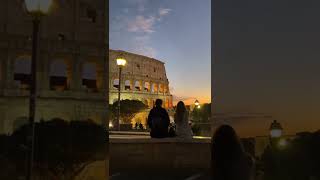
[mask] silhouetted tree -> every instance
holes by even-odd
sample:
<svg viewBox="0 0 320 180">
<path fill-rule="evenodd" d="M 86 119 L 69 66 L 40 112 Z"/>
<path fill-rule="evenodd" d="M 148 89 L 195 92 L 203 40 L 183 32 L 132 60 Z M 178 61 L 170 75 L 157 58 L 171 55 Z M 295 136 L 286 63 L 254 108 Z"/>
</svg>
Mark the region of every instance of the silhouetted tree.
<svg viewBox="0 0 320 180">
<path fill-rule="evenodd" d="M 264 165 L 265 175 L 265 180 L 282 180 L 286 179 L 295 180 L 308 180 L 312 177 L 320 179 L 320 132 L 310 133 L 306 132 L 302 133 L 298 133 L 296 138 L 290 141 L 287 147 L 283 148 L 277 148 L 277 146 L 273 147 L 269 146 L 263 154 L 262 159 Z"/>
<path fill-rule="evenodd" d="M 68 179 L 72 180 L 85 166 L 94 161 L 104 159 L 106 155 L 107 134 L 105 128 L 102 127 L 90 121 L 75 121 L 67 122 L 61 119 L 55 119 L 46 122 L 44 121 L 35 124 L 35 142 L 34 171 L 37 178 L 42 179 L 45 177 L 52 179 Z M 25 125 L 12 134 L 7 141 L 11 142 L 6 144 L 7 149 L 6 153 L 6 159 L 13 168 L 5 168 L 10 170 L 4 175 L 9 177 L 10 173 L 14 173 L 22 175 L 26 173 L 26 156 L 28 148 L 27 145 L 28 130 L 29 126 Z"/>
<path fill-rule="evenodd" d="M 211 116 L 211 103 L 205 103 L 207 104 L 203 104 L 201 108 L 194 108 L 191 113 L 191 116 L 194 121 L 203 122 L 208 122 L 208 121 Z"/>
<path fill-rule="evenodd" d="M 132 118 L 138 113 L 143 111 L 147 109 L 149 107 L 142 102 L 138 100 L 131 100 L 125 99 L 127 100 L 121 100 L 120 103 L 120 117 L 124 123 L 131 123 Z M 118 101 L 117 101 L 110 105 L 110 109 L 114 117 L 116 117 L 118 110 Z"/>
</svg>

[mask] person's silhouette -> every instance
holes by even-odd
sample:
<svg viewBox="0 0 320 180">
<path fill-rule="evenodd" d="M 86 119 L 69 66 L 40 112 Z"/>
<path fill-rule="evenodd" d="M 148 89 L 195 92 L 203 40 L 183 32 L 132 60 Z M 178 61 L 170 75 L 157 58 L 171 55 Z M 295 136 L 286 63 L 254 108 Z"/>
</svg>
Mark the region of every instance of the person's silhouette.
<svg viewBox="0 0 320 180">
<path fill-rule="evenodd" d="M 244 151 L 244 149 L 235 131 L 231 126 L 227 125 L 221 125 L 216 131 L 212 138 L 212 176 L 214 180 L 249 180 L 253 179 L 254 175 L 254 162 L 252 157 Z"/>
<path fill-rule="evenodd" d="M 154 138 L 163 138 L 168 137 L 168 128 L 170 121 L 167 111 L 163 108 L 162 107 L 162 101 L 161 99 L 157 99 L 155 103 L 155 107 L 152 109 L 151 110 L 148 116 L 147 123 L 148 125 L 151 129 L 150 136 Z"/>
</svg>

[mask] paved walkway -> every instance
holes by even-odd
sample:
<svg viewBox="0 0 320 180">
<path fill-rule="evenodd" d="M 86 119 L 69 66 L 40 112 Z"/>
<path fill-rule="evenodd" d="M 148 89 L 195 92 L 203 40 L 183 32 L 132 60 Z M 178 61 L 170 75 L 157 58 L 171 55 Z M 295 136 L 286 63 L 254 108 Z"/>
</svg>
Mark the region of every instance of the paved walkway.
<svg viewBox="0 0 320 180">
<path fill-rule="evenodd" d="M 176 172 L 178 173 L 172 172 L 168 172 L 158 173 L 160 172 L 155 173 L 151 174 L 153 173 L 138 172 L 134 173 L 130 172 L 132 173 L 116 173 L 112 175 L 111 175 L 109 180 L 155 180 L 211 180 L 210 176 L 204 173 L 192 173 L 194 174 L 187 172 Z"/>
</svg>

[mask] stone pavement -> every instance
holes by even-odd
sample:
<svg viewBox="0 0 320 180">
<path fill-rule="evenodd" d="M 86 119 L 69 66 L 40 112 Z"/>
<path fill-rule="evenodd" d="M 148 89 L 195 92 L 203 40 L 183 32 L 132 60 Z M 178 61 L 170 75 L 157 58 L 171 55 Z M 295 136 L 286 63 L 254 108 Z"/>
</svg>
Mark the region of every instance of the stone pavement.
<svg viewBox="0 0 320 180">
<path fill-rule="evenodd" d="M 160 172 L 146 172 L 142 169 L 141 172 L 132 172 L 120 173 L 116 173 L 111 175 L 109 180 L 211 180 L 210 175 L 207 174 L 209 173 L 201 172 L 182 172 L 171 170 L 173 171 L 167 171 L 161 172 L 161 170 L 158 171 Z"/>
</svg>

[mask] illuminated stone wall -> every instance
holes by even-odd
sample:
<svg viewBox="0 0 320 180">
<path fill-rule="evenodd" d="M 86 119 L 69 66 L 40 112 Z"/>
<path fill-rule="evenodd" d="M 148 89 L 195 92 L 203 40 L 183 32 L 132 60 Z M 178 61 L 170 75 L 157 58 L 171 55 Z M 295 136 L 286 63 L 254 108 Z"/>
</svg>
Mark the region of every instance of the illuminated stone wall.
<svg viewBox="0 0 320 180">
<path fill-rule="evenodd" d="M 48 120 L 54 118 L 62 118 L 66 120 L 80 120 L 90 119 L 98 123 L 106 123 L 106 100 L 108 92 L 108 84 L 107 75 L 108 65 L 106 56 L 107 52 L 107 40 L 106 15 L 107 1 L 93 0 L 69 0 L 56 2 L 57 7 L 47 16 L 41 19 L 40 29 L 39 54 L 37 65 L 37 76 L 38 92 L 36 116 L 36 122 L 41 119 Z M 28 15 L 23 7 L 23 1 L 1 0 L 0 3 L 0 133 L 10 133 L 19 126 L 27 122 L 30 82 L 28 82 L 30 75 L 32 40 L 32 18 Z M 94 68 L 94 77 L 89 78 L 85 77 L 85 72 L 89 67 Z M 55 64 L 62 64 L 63 68 L 59 74 L 52 74 Z M 19 68 L 26 72 L 17 72 Z M 20 65 L 16 64 L 21 61 Z"/>
<path fill-rule="evenodd" d="M 118 97 L 119 72 L 115 59 L 120 55 L 124 57 L 127 61 L 127 65 L 123 68 L 121 84 L 121 99 L 133 99 L 140 100 L 151 108 L 153 105 L 156 99 L 163 99 L 163 106 L 168 109 L 172 108 L 172 96 L 169 90 L 169 82 L 167 77 L 164 63 L 158 60 L 144 56 L 122 51 L 109 50 L 109 65 L 110 69 L 109 84 L 109 103 L 111 104 L 116 101 L 117 101 Z"/>
</svg>

